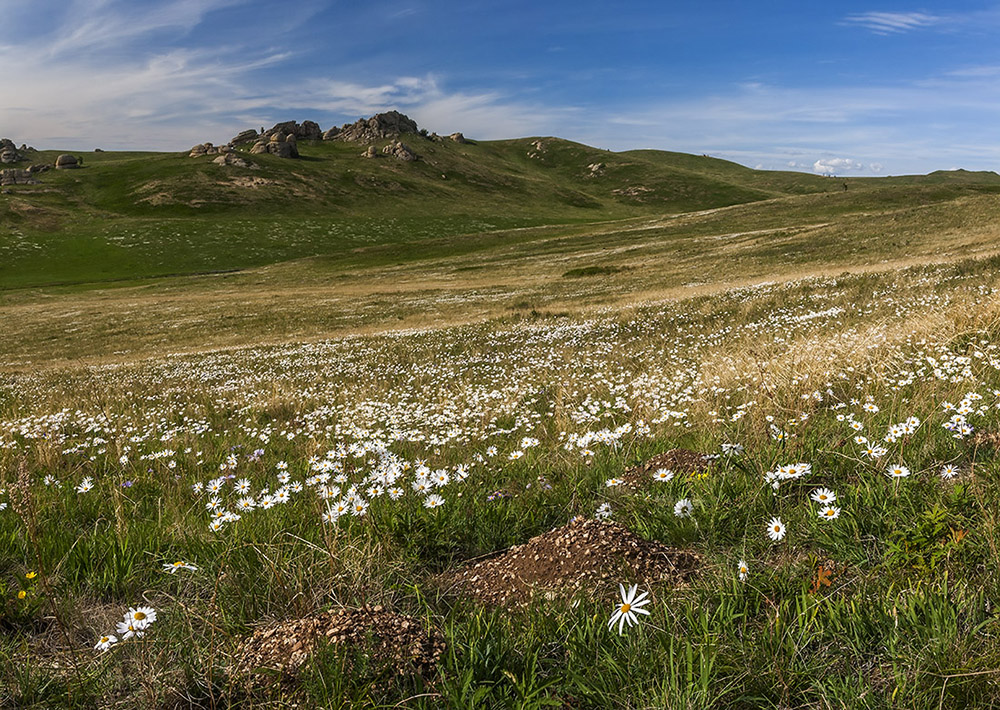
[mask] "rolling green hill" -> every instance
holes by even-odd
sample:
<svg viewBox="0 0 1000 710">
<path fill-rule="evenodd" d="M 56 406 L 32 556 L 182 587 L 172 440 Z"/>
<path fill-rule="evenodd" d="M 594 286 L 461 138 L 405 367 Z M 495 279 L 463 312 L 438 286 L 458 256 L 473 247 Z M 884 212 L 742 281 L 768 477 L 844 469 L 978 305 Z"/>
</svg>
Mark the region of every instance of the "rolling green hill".
<svg viewBox="0 0 1000 710">
<path fill-rule="evenodd" d="M 964 195 L 1000 190 L 1000 177 L 993 173 L 943 172 L 921 177 L 838 180 L 800 173 L 757 171 L 716 158 L 649 150 L 614 153 L 555 138 L 531 138 L 461 144 L 406 134 L 403 138 L 421 158 L 407 163 L 380 154 L 375 160 L 361 157 L 363 147 L 357 143 L 301 141 L 299 161 L 252 154 L 253 169 L 212 164 L 212 156 L 189 158 L 186 153 L 97 152 L 85 154 L 82 170 L 44 172 L 41 185 L 13 185 L 0 194 L 0 289 L 86 283 L 243 269 L 310 256 L 340 258 L 357 250 L 392 244 L 391 258 L 403 261 L 422 257 L 427 242 L 463 250 L 462 241 L 501 230 L 542 225 L 587 223 L 684 213 L 800 196 L 805 211 L 846 213 L 951 200 Z M 32 163 L 52 163 L 59 152 L 41 151 L 32 156 Z"/>
</svg>

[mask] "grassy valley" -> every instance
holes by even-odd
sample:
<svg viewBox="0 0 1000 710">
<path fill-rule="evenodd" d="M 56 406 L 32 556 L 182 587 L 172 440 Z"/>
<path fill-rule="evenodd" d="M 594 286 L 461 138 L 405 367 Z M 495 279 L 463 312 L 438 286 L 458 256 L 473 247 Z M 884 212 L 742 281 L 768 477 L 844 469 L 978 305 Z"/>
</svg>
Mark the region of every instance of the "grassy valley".
<svg viewBox="0 0 1000 710">
<path fill-rule="evenodd" d="M 43 172 L 40 185 L 11 186 L 0 202 L 0 707 L 330 707 L 621 708 L 992 707 L 1000 689 L 1000 572 L 997 568 L 1000 424 L 1000 175 L 957 171 L 905 177 L 834 179 L 789 172 L 762 172 L 710 157 L 653 151 L 612 153 L 554 138 L 467 143 L 404 137 L 421 160 L 366 159 L 356 143 L 302 141 L 299 160 L 245 154 L 257 169 L 222 166 L 183 154 L 85 153 L 83 170 Z M 650 613 L 619 625 L 624 603 Z M 621 598 L 633 583 L 651 601 Z"/>
</svg>

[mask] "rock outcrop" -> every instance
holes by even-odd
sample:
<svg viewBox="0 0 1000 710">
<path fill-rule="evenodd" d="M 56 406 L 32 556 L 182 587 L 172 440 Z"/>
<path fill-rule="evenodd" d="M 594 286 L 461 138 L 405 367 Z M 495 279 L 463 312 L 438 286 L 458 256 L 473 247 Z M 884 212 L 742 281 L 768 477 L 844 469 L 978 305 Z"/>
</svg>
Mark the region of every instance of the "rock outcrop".
<svg viewBox="0 0 1000 710">
<path fill-rule="evenodd" d="M 260 137 L 270 139 L 274 134 L 281 133 L 286 137 L 291 136 L 297 139 L 306 140 L 321 140 L 323 137 L 323 133 L 319 125 L 314 122 L 306 120 L 300 124 L 294 121 L 283 122 L 275 125 L 272 129 L 264 132 Z"/>
<path fill-rule="evenodd" d="M 547 151 L 547 145 L 543 140 L 537 139 L 530 144 L 534 150 L 528 152 L 527 157 L 535 159 L 541 158 Z"/>
<path fill-rule="evenodd" d="M 0 186 L 19 185 L 29 185 L 40 184 L 40 181 L 36 178 L 31 170 L 17 169 L 5 169 L 0 171 Z"/>
<path fill-rule="evenodd" d="M 9 139 L 0 139 L 0 163 L 7 164 L 11 164 L 28 159 L 22 153 L 18 151 L 14 142 Z"/>
<path fill-rule="evenodd" d="M 415 153 L 405 144 L 399 141 L 396 141 L 387 145 L 382 149 L 382 153 L 388 155 L 405 162 L 409 162 L 417 160 L 419 156 Z"/>
<path fill-rule="evenodd" d="M 464 144 L 468 142 L 467 141 L 464 136 L 461 132 L 457 132 L 447 136 L 453 141 L 460 144 Z"/>
<path fill-rule="evenodd" d="M 251 144 L 257 142 L 259 139 L 259 135 L 257 131 L 253 129 L 249 129 L 239 133 L 239 134 L 230 140 L 229 145 L 235 146 L 238 145 Z"/>
<path fill-rule="evenodd" d="M 324 135 L 319 125 L 311 120 L 300 123 L 293 121 L 281 122 L 267 130 L 262 129 L 260 133 L 252 129 L 242 131 L 229 142 L 230 146 L 246 145 L 262 141 L 266 142 L 274 139 L 275 136 L 280 136 L 280 141 L 285 141 L 290 135 L 293 139 L 304 140 L 322 140 Z"/>
<path fill-rule="evenodd" d="M 249 151 L 253 154 L 271 154 L 281 158 L 299 158 L 299 153 L 295 140 L 285 140 L 286 136 L 282 134 L 274 134 L 269 141 L 258 140 Z"/>
<path fill-rule="evenodd" d="M 383 112 L 366 119 L 360 119 L 352 124 L 345 124 L 339 128 L 332 128 L 322 135 L 324 140 L 338 140 L 351 142 L 370 143 L 389 138 L 395 138 L 408 133 L 418 133 L 419 129 L 415 121 L 397 111 Z"/>
<path fill-rule="evenodd" d="M 206 155 L 214 155 L 223 153 L 227 153 L 232 149 L 228 146 L 214 146 L 212 143 L 209 142 L 193 146 L 189 154 L 189 157 L 198 157 Z"/>
<path fill-rule="evenodd" d="M 237 153 L 229 151 L 219 155 L 211 161 L 217 165 L 226 165 L 235 167 L 257 169 L 259 166 L 248 161 L 243 158 Z"/>
<path fill-rule="evenodd" d="M 80 167 L 79 162 L 76 156 L 69 154 L 63 154 L 58 156 L 55 162 L 56 169 L 74 169 Z"/>
</svg>

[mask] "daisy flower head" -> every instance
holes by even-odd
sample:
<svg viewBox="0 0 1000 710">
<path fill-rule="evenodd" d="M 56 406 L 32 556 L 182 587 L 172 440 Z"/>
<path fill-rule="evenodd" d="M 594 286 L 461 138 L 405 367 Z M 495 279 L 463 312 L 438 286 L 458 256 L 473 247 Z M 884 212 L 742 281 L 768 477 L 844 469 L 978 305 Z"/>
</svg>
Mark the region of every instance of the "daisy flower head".
<svg viewBox="0 0 1000 710">
<path fill-rule="evenodd" d="M 441 507 L 444 503 L 444 498 L 437 494 L 431 494 L 426 497 L 424 503 L 424 507 L 430 509 L 435 509 Z"/>
<path fill-rule="evenodd" d="M 121 640 L 127 640 L 134 636 L 140 638 L 144 635 L 143 627 L 138 627 L 130 621 L 127 614 L 125 620 L 116 624 L 116 630 L 121 636 Z"/>
<path fill-rule="evenodd" d="M 441 487 L 447 485 L 450 481 L 450 476 L 446 470 L 442 469 L 441 470 L 435 471 L 431 479 L 436 487 Z"/>
<path fill-rule="evenodd" d="M 896 465 L 890 467 L 887 472 L 888 475 L 893 478 L 901 478 L 908 477 L 911 473 L 909 469 L 905 466 L 901 465 Z"/>
<path fill-rule="evenodd" d="M 612 514 L 612 510 L 609 503 L 604 503 L 600 505 L 595 513 L 595 518 L 599 520 L 604 520 L 610 518 Z"/>
<path fill-rule="evenodd" d="M 662 482 L 665 483 L 671 481 L 674 477 L 674 473 L 666 468 L 661 468 L 654 471 L 653 475 L 653 479 L 658 482 Z"/>
<path fill-rule="evenodd" d="M 185 569 L 191 571 L 197 571 L 198 568 L 194 565 L 185 561 L 176 561 L 172 563 L 163 563 L 163 570 L 172 574 L 174 574 L 180 569 Z"/>
<path fill-rule="evenodd" d="M 642 608 L 652 600 L 647 599 L 648 592 L 644 592 L 637 597 L 638 585 L 632 585 L 627 592 L 623 584 L 619 584 L 621 601 L 616 607 L 609 621 L 608 628 L 612 629 L 618 621 L 619 635 L 623 634 L 624 625 L 627 621 L 630 628 L 638 622 L 637 614 L 649 615 L 649 611 Z"/>
<path fill-rule="evenodd" d="M 737 565 L 738 575 L 739 581 L 744 582 L 748 578 L 749 574 L 749 569 L 747 564 L 744 559 L 740 559 Z"/>
<path fill-rule="evenodd" d="M 128 612 L 124 615 L 124 620 L 129 623 L 138 630 L 143 630 L 149 627 L 152 623 L 156 621 L 157 615 L 155 610 L 150 606 L 134 608 L 130 607 Z"/>
<path fill-rule="evenodd" d="M 606 480 L 606 487 L 614 487 L 622 485 L 625 482 L 621 479 L 615 477 Z"/>
<path fill-rule="evenodd" d="M 99 650 L 103 652 L 107 651 L 111 646 L 119 640 L 113 635 L 107 635 L 101 637 L 98 642 L 94 647 L 95 650 Z"/>
<path fill-rule="evenodd" d="M 84 493 L 90 491 L 93 487 L 93 482 L 91 477 L 85 477 L 82 481 L 76 488 L 77 493 Z"/>
<path fill-rule="evenodd" d="M 839 507 L 831 506 L 824 506 L 818 513 L 819 519 L 830 520 L 839 518 L 841 510 Z"/>
<path fill-rule="evenodd" d="M 414 491 L 418 493 L 428 493 L 433 488 L 433 484 L 426 478 L 422 477 L 418 477 L 413 482 L 411 486 Z"/>
<path fill-rule="evenodd" d="M 674 516 L 681 518 L 691 517 L 693 510 L 693 505 L 690 499 L 685 498 L 676 502 L 674 508 Z"/>
<path fill-rule="evenodd" d="M 959 469 L 955 466 L 951 464 L 946 464 L 940 471 L 940 475 L 942 479 L 950 479 L 955 477 L 959 475 Z"/>
<path fill-rule="evenodd" d="M 836 501 L 837 497 L 834 492 L 826 488 L 818 488 L 811 492 L 811 499 L 817 503 L 826 504 Z"/>
<path fill-rule="evenodd" d="M 783 539 L 786 533 L 786 529 L 780 518 L 781 517 L 773 517 L 767 524 L 766 531 L 769 538 L 773 541 L 779 541 Z"/>
</svg>

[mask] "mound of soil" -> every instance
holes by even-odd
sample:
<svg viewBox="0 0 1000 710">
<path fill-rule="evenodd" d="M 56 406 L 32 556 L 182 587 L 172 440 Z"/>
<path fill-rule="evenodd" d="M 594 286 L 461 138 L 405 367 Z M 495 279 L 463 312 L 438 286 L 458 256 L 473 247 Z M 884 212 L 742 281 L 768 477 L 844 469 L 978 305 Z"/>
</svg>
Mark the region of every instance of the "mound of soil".
<svg viewBox="0 0 1000 710">
<path fill-rule="evenodd" d="M 655 456 L 636 466 L 626 469 L 622 477 L 624 484 L 633 487 L 641 487 L 653 481 L 652 473 L 660 469 L 666 469 L 671 471 L 676 475 L 704 472 L 709 469 L 717 457 L 707 454 L 700 453 L 689 449 L 675 448 Z"/>
<path fill-rule="evenodd" d="M 685 581 L 700 563 L 700 556 L 692 552 L 670 548 L 660 543 L 643 539 L 616 523 L 578 517 L 566 525 L 541 535 L 490 558 L 445 574 L 441 579 L 445 587 L 492 605 L 524 604 L 539 592 L 549 598 L 571 595 L 585 588 L 604 591 L 604 587 L 612 588 L 620 582 L 649 584 L 666 582 L 676 584 Z"/>
<path fill-rule="evenodd" d="M 416 619 L 385 610 L 380 606 L 369 608 L 331 611 L 308 617 L 281 622 L 258 630 L 240 644 L 237 654 L 236 673 L 250 681 L 251 686 L 262 686 L 273 680 L 275 670 L 286 681 L 294 678 L 322 642 L 364 654 L 373 661 L 393 668 L 400 674 L 416 673 L 426 678 L 432 677 L 445 646 L 443 635 L 434 628 L 428 633 Z"/>
</svg>

